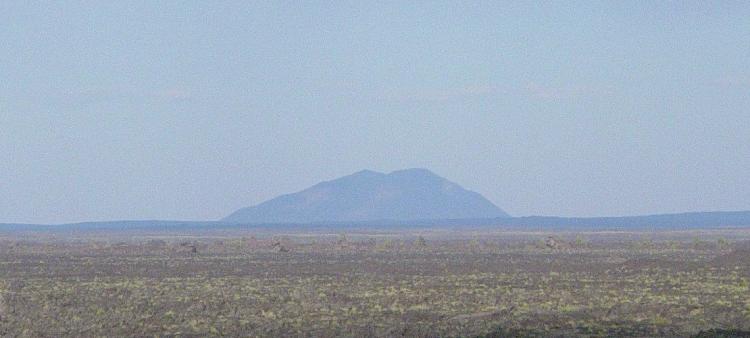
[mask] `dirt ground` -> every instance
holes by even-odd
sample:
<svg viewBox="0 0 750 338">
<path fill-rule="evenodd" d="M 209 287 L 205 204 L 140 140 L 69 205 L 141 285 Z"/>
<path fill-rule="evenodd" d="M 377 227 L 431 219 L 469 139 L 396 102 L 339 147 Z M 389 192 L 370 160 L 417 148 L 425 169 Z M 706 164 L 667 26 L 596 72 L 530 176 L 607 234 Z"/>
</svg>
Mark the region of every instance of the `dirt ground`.
<svg viewBox="0 0 750 338">
<path fill-rule="evenodd" d="M 160 336 L 187 337 L 220 336 L 366 337 L 637 336 L 685 336 L 750 330 L 750 229 L 671 232 L 585 232 L 435 231 L 300 233 L 225 231 L 190 233 L 50 233 L 0 234 L 0 336 L 16 337 Z"/>
</svg>

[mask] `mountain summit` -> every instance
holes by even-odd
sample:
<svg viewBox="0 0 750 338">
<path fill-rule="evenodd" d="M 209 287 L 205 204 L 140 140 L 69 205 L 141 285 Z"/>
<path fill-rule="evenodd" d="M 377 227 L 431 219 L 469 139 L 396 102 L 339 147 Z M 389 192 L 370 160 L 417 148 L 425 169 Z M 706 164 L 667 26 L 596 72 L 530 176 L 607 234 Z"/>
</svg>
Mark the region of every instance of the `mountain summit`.
<svg viewBox="0 0 750 338">
<path fill-rule="evenodd" d="M 311 223 L 386 220 L 415 220 L 508 217 L 510 216 L 478 193 L 470 191 L 425 169 L 406 169 L 392 172 L 388 174 L 365 170 L 333 180 L 322 182 L 300 192 L 280 196 L 252 207 L 243 208 L 221 220 L 225 222 L 244 223 Z"/>
</svg>

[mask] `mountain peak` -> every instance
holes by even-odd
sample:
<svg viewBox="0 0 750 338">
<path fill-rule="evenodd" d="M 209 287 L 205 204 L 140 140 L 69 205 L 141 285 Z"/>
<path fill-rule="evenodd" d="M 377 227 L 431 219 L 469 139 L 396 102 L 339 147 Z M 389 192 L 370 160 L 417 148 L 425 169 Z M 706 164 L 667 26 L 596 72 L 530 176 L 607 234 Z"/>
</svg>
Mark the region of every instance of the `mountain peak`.
<svg viewBox="0 0 750 338">
<path fill-rule="evenodd" d="M 397 170 L 390 173 L 389 175 L 394 175 L 399 176 L 397 175 L 411 176 L 432 177 L 436 177 L 440 178 L 440 177 L 431 171 L 427 169 L 423 168 L 409 168 L 407 169 Z"/>
<path fill-rule="evenodd" d="M 323 182 L 296 193 L 280 196 L 255 206 L 241 209 L 226 217 L 223 221 L 239 223 L 313 223 L 380 220 L 413 220 L 504 217 L 508 215 L 478 193 L 466 190 L 455 183 L 449 181 L 424 168 L 412 168 L 394 171 L 388 174 L 367 170 L 362 170 L 347 176 Z"/>
<path fill-rule="evenodd" d="M 351 176 L 381 176 L 385 174 L 378 172 L 367 169 L 363 169 L 365 170 L 361 170 L 350 175 Z"/>
<path fill-rule="evenodd" d="M 408 168 L 406 169 L 396 170 L 391 172 L 387 174 L 367 169 L 360 170 L 348 176 L 380 176 L 393 175 L 400 176 L 398 175 L 409 176 L 425 176 L 440 177 L 428 169 L 422 168 Z"/>
</svg>

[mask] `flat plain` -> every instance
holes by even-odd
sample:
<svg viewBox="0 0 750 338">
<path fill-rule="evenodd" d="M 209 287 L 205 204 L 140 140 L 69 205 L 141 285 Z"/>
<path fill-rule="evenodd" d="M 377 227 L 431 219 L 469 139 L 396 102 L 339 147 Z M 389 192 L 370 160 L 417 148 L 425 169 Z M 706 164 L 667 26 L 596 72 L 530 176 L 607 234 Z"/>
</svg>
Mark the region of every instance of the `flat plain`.
<svg viewBox="0 0 750 338">
<path fill-rule="evenodd" d="M 0 336 L 17 337 L 159 336 L 180 337 L 227 336 L 371 337 L 634 336 L 705 336 L 750 330 L 750 229 L 656 232 L 536 232 L 485 230 L 467 231 L 414 229 L 407 231 L 355 231 L 279 233 L 247 230 L 179 232 L 0 233 Z"/>
</svg>

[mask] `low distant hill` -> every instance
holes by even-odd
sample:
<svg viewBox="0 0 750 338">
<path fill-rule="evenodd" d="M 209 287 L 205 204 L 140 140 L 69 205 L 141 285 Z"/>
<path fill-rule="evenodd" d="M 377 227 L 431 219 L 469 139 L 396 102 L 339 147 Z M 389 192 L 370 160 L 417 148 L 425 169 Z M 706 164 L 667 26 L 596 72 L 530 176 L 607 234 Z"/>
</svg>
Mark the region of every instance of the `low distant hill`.
<svg viewBox="0 0 750 338">
<path fill-rule="evenodd" d="M 530 231 L 606 231 L 610 230 L 623 231 L 645 231 L 711 229 L 750 228 L 750 211 L 738 211 L 734 212 L 703 212 L 617 217 L 597 217 L 585 218 L 541 216 L 481 218 L 403 220 L 381 220 L 349 222 L 264 222 L 242 223 L 215 221 L 161 221 L 157 220 L 89 222 L 53 225 L 25 224 L 0 224 L 0 232 L 37 231 L 160 231 L 178 232 L 182 231 L 226 229 L 245 229 L 297 231 L 316 230 L 334 230 L 338 231 L 376 229 L 451 229 L 455 230 L 468 229 L 478 230 L 483 229 Z"/>
<path fill-rule="evenodd" d="M 468 190 L 425 169 L 407 169 L 392 172 L 387 174 L 366 170 L 330 181 L 322 182 L 300 192 L 280 196 L 255 206 L 241 209 L 224 218 L 221 222 L 238 223 L 311 223 L 386 220 L 422 220 L 484 218 L 505 218 L 509 215 L 478 193 Z"/>
<path fill-rule="evenodd" d="M 457 219 L 435 221 L 431 220 L 411 221 L 408 225 L 425 227 L 444 226 L 457 228 L 462 227 L 490 227 L 504 229 L 538 230 L 542 231 L 550 230 L 670 230 L 706 229 L 717 228 L 745 228 L 750 227 L 750 211 L 721 211 L 719 212 L 691 212 L 685 213 L 611 217 L 575 217 L 533 216 L 498 218 Z M 400 224 L 392 222 L 387 226 L 395 226 Z M 377 227 L 376 223 L 365 224 Z"/>
</svg>

